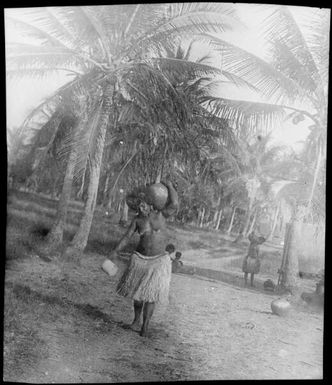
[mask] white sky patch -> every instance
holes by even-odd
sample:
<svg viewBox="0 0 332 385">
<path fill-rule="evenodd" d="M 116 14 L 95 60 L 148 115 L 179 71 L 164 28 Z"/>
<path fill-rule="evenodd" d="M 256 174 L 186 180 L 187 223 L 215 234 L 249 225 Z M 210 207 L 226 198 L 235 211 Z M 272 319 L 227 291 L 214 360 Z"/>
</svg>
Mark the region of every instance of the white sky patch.
<svg viewBox="0 0 332 385">
<path fill-rule="evenodd" d="M 298 153 L 302 148 L 307 137 L 310 132 L 308 126 L 312 123 L 308 121 L 310 120 L 306 120 L 296 125 L 293 124 L 289 121 L 284 122 L 279 129 L 272 132 L 270 145 L 288 145 L 292 147 Z"/>
<path fill-rule="evenodd" d="M 12 127 L 19 127 L 30 112 L 56 91 L 60 87 L 72 79 L 60 73 L 59 76 L 53 75 L 43 79 L 33 79 L 7 80 L 6 89 L 7 105 L 6 103 L 7 119 L 7 126 Z"/>
</svg>

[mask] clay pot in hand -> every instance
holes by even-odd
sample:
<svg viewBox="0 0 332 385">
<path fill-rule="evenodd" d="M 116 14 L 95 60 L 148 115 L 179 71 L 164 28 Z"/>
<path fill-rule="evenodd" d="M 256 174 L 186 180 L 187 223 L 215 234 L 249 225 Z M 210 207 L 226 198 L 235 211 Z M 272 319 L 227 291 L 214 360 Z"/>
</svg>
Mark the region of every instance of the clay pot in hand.
<svg viewBox="0 0 332 385">
<path fill-rule="evenodd" d="M 107 259 L 103 262 L 102 267 L 102 268 L 108 275 L 112 276 L 116 275 L 117 271 L 118 271 L 118 267 L 112 262 L 108 259 Z"/>
</svg>

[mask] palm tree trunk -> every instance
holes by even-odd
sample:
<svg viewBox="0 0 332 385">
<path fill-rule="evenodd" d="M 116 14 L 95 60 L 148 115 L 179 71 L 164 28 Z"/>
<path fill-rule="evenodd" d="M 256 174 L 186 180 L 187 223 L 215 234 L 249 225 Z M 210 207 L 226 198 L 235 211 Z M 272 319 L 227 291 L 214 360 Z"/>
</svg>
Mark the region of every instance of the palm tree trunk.
<svg viewBox="0 0 332 385">
<path fill-rule="evenodd" d="M 312 204 L 312 202 L 316 186 L 319 173 L 320 169 L 321 162 L 322 158 L 322 149 L 320 145 L 319 149 L 318 156 L 315 169 L 313 182 L 312 185 L 308 202 L 306 213 L 308 214 L 311 208 Z"/>
<path fill-rule="evenodd" d="M 117 212 L 120 212 L 121 211 L 122 201 L 118 199 Z"/>
<path fill-rule="evenodd" d="M 229 234 L 230 234 L 233 226 L 233 224 L 235 217 L 237 207 L 235 206 L 233 209 L 233 210 L 230 223 L 226 233 Z"/>
<path fill-rule="evenodd" d="M 103 206 L 106 207 L 107 207 L 107 193 L 109 186 L 110 175 L 111 174 L 107 173 L 106 180 L 105 179 L 105 184 L 103 192 Z"/>
<path fill-rule="evenodd" d="M 282 288 L 288 290 L 294 295 L 298 294 L 298 284 L 299 264 L 298 255 L 299 257 L 298 244 L 300 239 L 301 239 L 303 219 L 306 213 L 306 210 L 302 208 L 297 204 L 296 204 L 293 210 L 293 214 L 290 223 L 288 227 L 288 235 L 286 232 L 286 241 L 284 247 L 284 265 L 281 284 Z"/>
<path fill-rule="evenodd" d="M 246 235 L 248 232 L 248 230 L 250 223 L 252 212 L 252 203 L 250 202 L 248 209 L 246 218 L 245 222 L 238 235 L 233 242 L 236 243 L 237 243 L 243 240 L 243 239 Z"/>
<path fill-rule="evenodd" d="M 46 241 L 47 248 L 51 248 L 59 246 L 63 240 L 63 233 L 66 220 L 69 203 L 71 195 L 74 173 L 75 168 L 76 152 L 73 148 L 70 153 L 68 161 L 61 194 L 58 205 L 56 217 L 55 221 L 50 231 L 47 236 Z"/>
<path fill-rule="evenodd" d="M 123 207 L 121 216 L 120 223 L 125 224 L 128 222 L 128 210 L 129 208 L 127 204 L 125 198 L 123 201 Z"/>
<path fill-rule="evenodd" d="M 271 231 L 267 239 L 269 241 L 271 241 L 273 238 L 277 223 L 280 210 L 280 204 L 278 204 L 278 206 L 276 208 L 272 225 Z"/>
<path fill-rule="evenodd" d="M 213 216 L 212 225 L 214 228 L 216 227 L 216 223 L 219 215 L 219 211 L 217 208 Z"/>
<path fill-rule="evenodd" d="M 201 227 L 206 227 L 208 225 L 209 213 L 209 209 L 205 209 L 204 212 L 204 214 L 202 216 Z"/>
<path fill-rule="evenodd" d="M 218 230 L 220 225 L 222 214 L 223 210 L 221 208 L 218 213 L 217 219 L 215 227 L 215 230 Z"/>
<path fill-rule="evenodd" d="M 108 198 L 107 209 L 109 211 L 111 210 L 113 201 L 113 197 L 111 193 Z"/>
<path fill-rule="evenodd" d="M 246 234 L 244 235 L 247 236 L 252 232 L 252 231 L 254 227 L 257 217 L 257 210 L 255 210 L 254 215 L 249 228 Z"/>
<path fill-rule="evenodd" d="M 86 247 L 90 231 L 96 204 L 97 195 L 100 176 L 101 166 L 104 147 L 105 143 L 106 133 L 109 116 L 110 107 L 112 102 L 113 86 L 108 84 L 105 90 L 104 95 L 105 95 L 102 107 L 102 114 L 99 123 L 99 134 L 96 140 L 96 147 L 97 151 L 92 162 L 88 187 L 87 198 L 83 216 L 81 220 L 79 228 L 72 241 L 71 246 L 75 250 L 83 251 Z"/>
<path fill-rule="evenodd" d="M 250 223 L 250 221 L 252 213 L 253 200 L 251 199 L 249 203 L 249 205 L 245 222 L 243 230 L 243 235 L 245 235 L 247 234 Z"/>
<path fill-rule="evenodd" d="M 295 240 L 295 236 L 296 232 L 300 230 L 301 224 L 297 221 L 292 221 L 290 224 L 288 229 L 287 244 L 284 245 L 285 255 L 285 261 L 281 285 L 283 289 L 286 289 L 293 293 L 295 292 L 298 285 L 298 276 L 299 270 L 297 250 Z"/>
<path fill-rule="evenodd" d="M 205 213 L 205 209 L 203 206 L 200 212 L 199 221 L 199 227 L 202 227 L 203 225 Z"/>
</svg>

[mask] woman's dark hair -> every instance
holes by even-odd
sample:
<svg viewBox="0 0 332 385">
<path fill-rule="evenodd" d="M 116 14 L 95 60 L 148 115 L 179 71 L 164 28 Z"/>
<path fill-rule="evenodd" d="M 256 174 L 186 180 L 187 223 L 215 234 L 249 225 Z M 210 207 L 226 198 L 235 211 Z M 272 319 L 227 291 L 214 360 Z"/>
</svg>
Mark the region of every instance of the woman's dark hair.
<svg viewBox="0 0 332 385">
<path fill-rule="evenodd" d="M 130 209 L 137 211 L 139 206 L 142 201 L 145 201 L 145 187 L 135 187 L 130 193 L 126 195 L 126 202 Z"/>
</svg>

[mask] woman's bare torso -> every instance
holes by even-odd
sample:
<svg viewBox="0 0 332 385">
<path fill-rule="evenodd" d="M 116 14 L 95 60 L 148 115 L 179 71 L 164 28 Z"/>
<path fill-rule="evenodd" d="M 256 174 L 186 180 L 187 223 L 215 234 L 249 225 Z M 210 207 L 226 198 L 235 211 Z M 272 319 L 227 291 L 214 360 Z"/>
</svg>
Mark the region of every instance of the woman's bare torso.
<svg viewBox="0 0 332 385">
<path fill-rule="evenodd" d="M 136 229 L 140 236 L 140 240 L 136 250 L 140 253 L 146 256 L 153 256 L 164 253 L 167 241 L 165 232 L 166 224 L 165 219 L 161 212 L 152 212 L 146 217 L 136 217 Z"/>
</svg>

